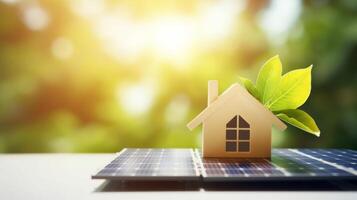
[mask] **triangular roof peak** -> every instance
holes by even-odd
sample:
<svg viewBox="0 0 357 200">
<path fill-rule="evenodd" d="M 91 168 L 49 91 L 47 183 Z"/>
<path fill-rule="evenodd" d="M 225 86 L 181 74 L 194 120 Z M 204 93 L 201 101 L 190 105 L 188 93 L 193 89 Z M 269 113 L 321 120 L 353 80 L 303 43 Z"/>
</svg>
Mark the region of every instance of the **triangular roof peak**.
<svg viewBox="0 0 357 200">
<path fill-rule="evenodd" d="M 242 95 L 242 98 L 248 98 L 248 100 L 255 104 L 255 105 L 259 110 L 267 115 L 270 119 L 273 125 L 279 129 L 281 131 L 286 129 L 288 127 L 269 110 L 265 107 L 254 97 L 244 88 L 237 83 L 234 83 L 212 102 L 200 113 L 192 120 L 187 124 L 187 127 L 191 130 L 192 130 L 202 123 L 202 122 L 215 112 L 219 107 L 227 101 L 234 97 L 236 93 L 240 93 L 245 95 Z"/>
</svg>

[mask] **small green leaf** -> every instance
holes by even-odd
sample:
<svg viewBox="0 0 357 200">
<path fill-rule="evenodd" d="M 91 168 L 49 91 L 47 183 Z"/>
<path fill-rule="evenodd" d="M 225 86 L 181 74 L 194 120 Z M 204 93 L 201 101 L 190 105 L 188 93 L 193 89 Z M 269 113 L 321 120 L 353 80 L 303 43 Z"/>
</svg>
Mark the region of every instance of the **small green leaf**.
<svg viewBox="0 0 357 200">
<path fill-rule="evenodd" d="M 260 101 L 259 98 L 259 93 L 257 89 L 251 80 L 243 77 L 239 77 L 239 80 L 240 82 L 246 89 L 250 94 Z"/>
<path fill-rule="evenodd" d="M 256 85 L 259 95 L 261 101 L 265 106 L 269 102 L 275 91 L 275 90 L 279 84 L 281 77 L 282 69 L 282 65 L 278 54 L 270 59 L 264 64 L 260 70 L 256 81 Z"/>
<path fill-rule="evenodd" d="M 318 127 L 313 119 L 310 115 L 303 111 L 298 109 L 292 109 L 288 110 L 285 110 L 277 112 L 276 116 L 282 120 L 294 126 L 307 132 L 315 135 L 319 137 L 320 135 L 320 131 Z"/>
<path fill-rule="evenodd" d="M 268 107 L 271 111 L 275 111 L 291 109 L 295 109 L 299 107 L 305 103 L 310 94 L 311 88 L 311 73 L 312 65 L 304 69 L 299 69 L 291 71 L 285 74 L 282 78 L 278 87 L 276 84 L 278 88 L 273 96 L 268 103 Z M 271 87 L 275 87 L 272 84 Z"/>
</svg>

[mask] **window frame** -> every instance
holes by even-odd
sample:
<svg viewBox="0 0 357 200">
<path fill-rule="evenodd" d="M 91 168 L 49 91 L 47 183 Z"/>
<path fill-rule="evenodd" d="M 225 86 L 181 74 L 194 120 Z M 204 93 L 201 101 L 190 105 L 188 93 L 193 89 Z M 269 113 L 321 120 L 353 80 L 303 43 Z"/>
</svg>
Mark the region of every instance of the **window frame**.
<svg viewBox="0 0 357 200">
<path fill-rule="evenodd" d="M 251 151 L 251 130 L 250 125 L 243 117 L 239 115 L 235 115 L 232 119 L 231 118 L 227 124 L 226 122 L 225 133 L 225 152 L 228 153 L 250 153 Z M 248 151 L 239 151 L 240 146 L 240 142 L 248 142 Z M 235 151 L 228 151 L 228 143 L 232 143 L 230 142 L 235 142 L 236 146 Z M 248 131 L 248 139 L 241 139 L 240 136 L 240 131 Z M 231 134 L 233 129 L 235 132 L 235 139 L 229 138 L 228 137 L 229 131 Z M 241 124 L 245 125 L 242 127 L 240 122 L 244 122 Z M 233 121 L 234 119 L 235 121 L 235 122 Z M 233 128 L 232 126 L 233 124 Z"/>
</svg>

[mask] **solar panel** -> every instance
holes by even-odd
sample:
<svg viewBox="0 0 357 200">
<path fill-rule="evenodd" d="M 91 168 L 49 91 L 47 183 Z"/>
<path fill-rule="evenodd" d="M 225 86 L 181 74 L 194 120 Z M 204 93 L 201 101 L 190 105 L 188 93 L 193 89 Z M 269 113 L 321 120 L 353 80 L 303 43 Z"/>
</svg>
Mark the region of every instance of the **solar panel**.
<svg viewBox="0 0 357 200">
<path fill-rule="evenodd" d="M 192 149 L 124 149 L 119 153 L 117 157 L 95 175 L 91 178 L 98 179 L 134 180 L 198 180 L 200 176 L 198 169 L 194 160 L 194 153 Z"/>
<path fill-rule="evenodd" d="M 288 180 L 320 180 L 343 179 L 356 179 L 357 175 L 357 171 L 352 167 L 356 167 L 357 152 L 352 150 L 346 150 L 302 149 L 273 149 L 271 159 L 202 159 L 200 164 L 202 167 L 202 176 L 204 181 L 245 181 L 249 180 L 253 181 Z M 200 156 L 200 152 L 196 150 L 196 154 Z"/>
<path fill-rule="evenodd" d="M 340 149 L 273 149 L 271 159 L 234 159 L 202 158 L 200 151 L 191 149 L 123 149 L 118 156 L 103 169 L 91 178 L 126 180 L 193 180 L 214 181 L 260 181 L 283 180 L 325 180 L 340 179 L 357 180 L 357 151 Z"/>
</svg>

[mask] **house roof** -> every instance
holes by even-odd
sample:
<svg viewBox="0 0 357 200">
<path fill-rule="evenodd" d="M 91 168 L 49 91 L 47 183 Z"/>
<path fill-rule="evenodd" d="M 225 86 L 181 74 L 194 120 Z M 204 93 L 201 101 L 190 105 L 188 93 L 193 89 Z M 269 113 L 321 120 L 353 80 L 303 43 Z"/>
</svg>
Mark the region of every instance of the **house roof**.
<svg viewBox="0 0 357 200">
<path fill-rule="evenodd" d="M 234 84 L 233 84 L 227 89 L 213 102 L 208 106 L 192 120 L 187 124 L 187 127 L 191 130 L 192 130 L 202 123 L 202 122 L 215 112 L 219 107 L 227 101 L 234 97 L 236 93 L 240 93 L 245 94 L 243 98 L 249 98 L 248 100 L 253 103 L 255 104 L 255 105 L 259 110 L 267 115 L 272 123 L 272 125 L 276 126 L 280 131 L 285 130 L 287 126 L 279 119 L 269 110 L 266 108 L 256 99 L 244 88 L 237 83 L 236 83 Z"/>
</svg>

